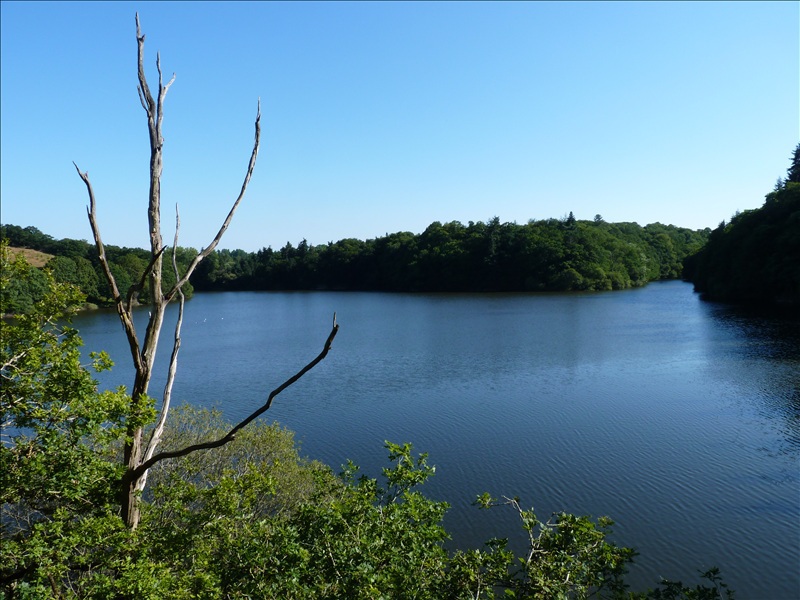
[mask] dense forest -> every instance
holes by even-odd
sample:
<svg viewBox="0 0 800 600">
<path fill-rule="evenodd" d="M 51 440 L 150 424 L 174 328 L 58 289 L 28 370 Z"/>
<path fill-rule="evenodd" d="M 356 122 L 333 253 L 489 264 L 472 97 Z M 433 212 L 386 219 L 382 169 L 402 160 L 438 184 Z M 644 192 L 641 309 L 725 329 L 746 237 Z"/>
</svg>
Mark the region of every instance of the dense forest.
<svg viewBox="0 0 800 600">
<path fill-rule="evenodd" d="M 434 222 L 420 234 L 400 232 L 369 240 L 346 239 L 325 245 L 311 246 L 302 240 L 296 247 L 289 243 L 276 252 L 268 247 L 254 254 L 221 251 L 201 266 L 192 282 L 197 290 L 225 289 L 270 290 L 302 289 L 403 291 L 557 291 L 625 289 L 659 279 L 681 277 L 683 258 L 699 249 L 705 242 L 708 233 L 657 224 L 642 227 L 634 223 L 606 224 L 599 215 L 592 221 L 577 221 L 571 213 L 566 219 L 531 221 L 524 225 L 501 223 L 497 217 L 486 223 Z"/>
<path fill-rule="evenodd" d="M 685 262 L 685 277 L 695 284 L 695 289 L 711 300 L 764 305 L 800 305 L 800 144 L 798 144 L 785 180 L 780 179 L 772 192 L 768 194 L 762 207 L 736 214 L 728 223 L 723 221 L 711 234 L 707 244 Z"/>
<path fill-rule="evenodd" d="M 622 289 L 641 285 L 654 280 L 681 277 L 684 259 L 704 246 L 709 230 L 696 231 L 657 223 L 642 227 L 634 223 L 606 223 L 599 215 L 592 221 L 579 221 L 570 213 L 567 218 L 531 221 L 526 224 L 501 223 L 497 217 L 485 223 L 434 222 L 420 234 L 400 232 L 365 241 L 350 238 L 313 247 L 304 240 L 296 245 L 289 243 L 277 251 L 267 247 L 253 254 L 240 250 L 216 250 L 198 268 L 190 281 L 196 290 L 365 290 L 388 291 L 557 291 Z M 55 255 L 47 264 L 57 281 L 76 284 L 93 304 L 107 304 L 111 296 L 99 267 L 94 246 L 84 241 L 69 239 L 56 240 L 34 228 L 3 224 L 2 235 L 12 247 L 27 248 Z M 113 272 L 122 291 L 140 280 L 148 264 L 148 250 L 105 246 Z M 196 249 L 178 248 L 177 259 L 180 270 L 196 255 Z M 165 286 L 174 283 L 174 274 L 165 269 Z M 16 290 L 22 304 L 33 291 Z M 145 300 L 149 291 L 145 285 L 139 300 Z"/>
</svg>

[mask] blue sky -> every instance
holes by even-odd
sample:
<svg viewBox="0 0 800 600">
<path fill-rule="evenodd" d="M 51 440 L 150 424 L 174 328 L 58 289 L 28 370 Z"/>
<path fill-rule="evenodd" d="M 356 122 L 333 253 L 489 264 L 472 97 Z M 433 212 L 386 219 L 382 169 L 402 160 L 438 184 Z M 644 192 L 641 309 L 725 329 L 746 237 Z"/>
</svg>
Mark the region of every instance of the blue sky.
<svg viewBox="0 0 800 600">
<path fill-rule="evenodd" d="M 166 240 L 172 238 L 175 203 L 181 211 L 181 245 L 199 248 L 210 242 L 240 188 L 251 148 L 257 100 L 262 100 L 262 147 L 248 195 L 220 247 L 254 250 L 302 240 L 317 244 L 349 237 L 367 239 L 398 231 L 422 232 L 432 221 L 517 221 L 565 216 L 570 210 L 581 220 L 600 214 L 608 221 L 660 222 L 693 228 L 714 227 L 736 211 L 758 207 L 786 168 L 800 136 L 800 5 L 796 2 L 384 3 L 2 2 L 1 51 L 2 222 L 35 227 L 57 238 L 89 239 L 86 191 L 71 162 L 89 172 L 98 200 L 98 216 L 106 244 L 147 246 L 148 144 L 146 118 L 136 92 L 135 11 L 140 12 L 150 84 L 154 85 L 156 51 L 166 76 L 177 73 L 165 105 L 163 201 Z"/>
</svg>

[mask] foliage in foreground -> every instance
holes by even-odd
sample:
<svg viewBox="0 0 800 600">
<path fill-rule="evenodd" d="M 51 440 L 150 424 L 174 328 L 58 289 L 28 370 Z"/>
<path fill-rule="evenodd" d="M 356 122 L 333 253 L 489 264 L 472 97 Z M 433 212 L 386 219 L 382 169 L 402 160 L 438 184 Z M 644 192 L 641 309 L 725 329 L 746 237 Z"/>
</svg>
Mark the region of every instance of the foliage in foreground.
<svg viewBox="0 0 800 600">
<path fill-rule="evenodd" d="M 5 581 L 7 597 L 42 597 L 249 598 L 589 598 L 729 598 L 714 571 L 706 574 L 712 585 L 692 588 L 677 582 L 664 582 L 658 590 L 636 593 L 627 592 L 623 577 L 635 551 L 608 543 L 611 521 L 559 513 L 545 524 L 513 498 L 502 502 L 517 511 L 530 542 L 526 557 L 515 557 L 504 538 L 490 541 L 484 549 L 448 553 L 443 544 L 449 538 L 441 523 L 448 504 L 426 498 L 417 488 L 433 473 L 425 455 L 413 456 L 410 445 L 387 444 L 392 466 L 384 469 L 384 483 L 358 474 L 351 463 L 338 478 L 321 465 L 304 463 L 295 454 L 290 434 L 273 426 L 261 426 L 246 443 L 237 443 L 229 458 L 250 454 L 250 442 L 260 442 L 259 455 L 266 462 L 238 463 L 227 469 L 214 459 L 212 483 L 177 470 L 160 474 L 139 529 L 130 532 L 114 515 L 83 517 L 67 528 L 62 520 L 54 530 L 49 548 L 27 542 L 35 552 L 34 562 L 49 554 L 50 561 L 37 563 L 21 580 Z M 181 427 L 202 425 L 210 414 L 184 409 Z M 4 566 L 22 555 L 3 550 Z M 485 495 L 478 502 L 487 508 L 498 504 Z M 298 488 L 303 499 L 295 504 L 291 497 Z M 274 443 L 275 451 L 261 452 Z"/>
<path fill-rule="evenodd" d="M 625 573 L 635 551 L 608 542 L 611 521 L 561 513 L 544 522 L 513 498 L 499 502 L 485 495 L 477 500 L 484 509 L 503 504 L 517 512 L 529 544 L 525 556 L 515 556 L 505 539 L 490 540 L 484 548 L 449 552 L 444 545 L 449 537 L 441 522 L 449 505 L 425 497 L 419 487 L 434 473 L 425 455 L 413 456 L 411 446 L 387 443 L 391 465 L 384 470 L 382 480 L 361 476 L 351 463 L 338 478 L 327 466 L 301 459 L 290 432 L 265 424 L 252 424 L 224 448 L 197 453 L 153 468 L 139 528 L 128 530 L 120 516 L 120 452 L 128 419 L 125 389 L 102 392 L 80 361 L 80 336 L 62 323 L 80 297 L 73 287 L 47 279 L 47 292 L 31 313 L 3 323 L 0 331 L 2 444 L 0 455 L 0 598 L 500 598 L 713 598 L 730 597 L 715 570 L 704 574 L 710 584 L 691 587 L 664 581 L 657 590 L 634 594 L 625 589 Z M 187 407 L 177 412 L 164 441 L 165 448 L 178 448 L 228 429 L 217 413 Z M 10 280 L 30 274 L 24 262 L 10 263 L 3 257 L 1 299 L 5 299 Z M 96 369 L 111 366 L 102 353 L 93 359 Z"/>
</svg>

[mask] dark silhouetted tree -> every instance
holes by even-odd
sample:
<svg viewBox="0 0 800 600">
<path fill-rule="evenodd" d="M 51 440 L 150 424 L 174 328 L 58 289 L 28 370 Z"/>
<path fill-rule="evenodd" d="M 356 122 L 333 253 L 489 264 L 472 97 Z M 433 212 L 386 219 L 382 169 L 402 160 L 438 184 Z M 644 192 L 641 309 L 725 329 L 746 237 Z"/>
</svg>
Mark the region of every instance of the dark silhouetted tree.
<svg viewBox="0 0 800 600">
<path fill-rule="evenodd" d="M 800 144 L 799 142 L 794 151 L 792 159 L 792 163 L 788 171 L 787 175 L 786 182 L 800 183 Z"/>
</svg>

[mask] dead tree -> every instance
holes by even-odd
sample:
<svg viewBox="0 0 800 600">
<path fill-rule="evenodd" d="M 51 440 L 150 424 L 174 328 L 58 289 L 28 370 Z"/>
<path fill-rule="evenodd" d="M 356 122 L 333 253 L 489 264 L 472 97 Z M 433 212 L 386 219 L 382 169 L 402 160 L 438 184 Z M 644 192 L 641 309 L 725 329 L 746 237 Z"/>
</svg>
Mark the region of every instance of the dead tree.
<svg viewBox="0 0 800 600">
<path fill-rule="evenodd" d="M 151 260 L 141 279 L 123 293 L 118 287 L 107 260 L 96 216 L 96 199 L 87 173 L 74 166 L 86 186 L 89 198 L 88 216 L 100 263 L 113 295 L 113 299 L 128 342 L 135 371 L 134 381 L 131 389 L 127 436 L 124 452 L 125 472 L 120 482 L 120 497 L 122 516 L 128 526 L 135 529 L 140 519 L 140 495 L 146 484 L 148 468 L 163 460 L 177 458 L 198 450 L 219 447 L 233 440 L 237 432 L 269 408 L 275 396 L 295 382 L 327 355 L 338 329 L 334 313 L 332 329 L 319 355 L 294 375 L 270 393 L 265 403 L 237 425 L 224 437 L 177 451 L 157 453 L 157 449 L 167 420 L 181 339 L 184 304 L 182 289 L 199 263 L 210 255 L 220 242 L 245 194 L 255 166 L 260 142 L 260 101 L 256 117 L 254 144 L 242 187 L 221 227 L 209 245 L 200 251 L 183 274 L 179 273 L 175 258 L 180 227 L 179 215 L 176 206 L 176 230 L 173 245 L 172 262 L 176 283 L 167 291 L 162 290 L 163 257 L 166 247 L 163 243 L 161 229 L 161 201 L 160 188 L 163 144 L 162 129 L 164 99 L 176 75 L 164 85 L 159 54 L 156 60 L 158 75 L 158 92 L 154 98 L 147 82 L 144 70 L 144 37 L 141 33 L 138 12 L 136 18 L 136 33 L 138 49 L 138 91 L 140 101 L 147 115 L 150 144 L 150 175 L 148 215 Z M 151 430 L 145 429 L 151 401 L 148 392 L 166 308 L 177 297 L 179 306 L 166 382 L 156 422 Z M 133 297 L 141 291 L 147 282 L 150 288 L 150 315 L 143 339 L 136 330 L 132 315 Z"/>
</svg>

